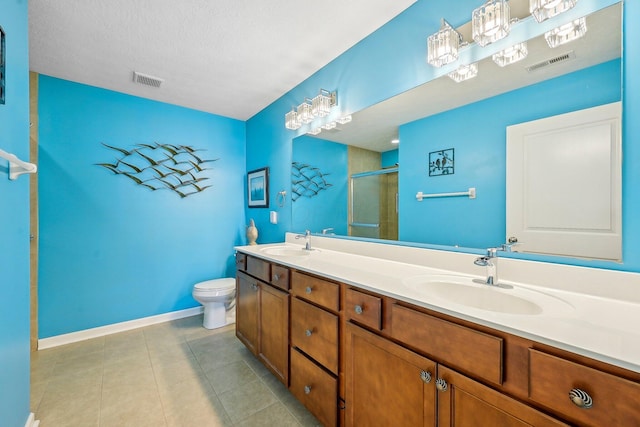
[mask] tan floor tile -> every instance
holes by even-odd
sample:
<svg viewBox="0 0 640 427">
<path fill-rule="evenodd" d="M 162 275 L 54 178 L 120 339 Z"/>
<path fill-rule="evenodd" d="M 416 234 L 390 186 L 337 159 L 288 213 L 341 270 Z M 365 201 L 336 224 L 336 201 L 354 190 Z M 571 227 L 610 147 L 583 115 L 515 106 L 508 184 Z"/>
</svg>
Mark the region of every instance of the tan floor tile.
<svg viewBox="0 0 640 427">
<path fill-rule="evenodd" d="M 186 380 L 204 378 L 204 373 L 195 359 L 188 359 L 166 364 L 153 365 L 153 369 L 156 381 L 159 387 L 171 386 Z"/>
<path fill-rule="evenodd" d="M 139 396 L 128 398 L 116 405 L 103 406 L 100 413 L 100 427 L 159 427 L 166 426 L 166 422 L 160 400 L 156 393 L 155 398 L 150 396 L 143 398 Z"/>
<path fill-rule="evenodd" d="M 100 385 L 89 388 L 67 389 L 50 390 L 44 396 L 38 408 L 37 417 L 40 421 L 40 427 L 57 427 L 61 426 L 70 427 L 98 426 L 100 410 Z"/>
<path fill-rule="evenodd" d="M 283 427 L 299 427 L 300 425 L 296 419 L 292 416 L 282 404 L 278 402 L 266 408 L 259 411 L 247 418 L 235 424 L 235 426 L 242 427 L 270 427 L 274 426 Z"/>
<path fill-rule="evenodd" d="M 228 415 L 234 423 L 246 418 L 267 407 L 275 403 L 277 399 L 261 381 L 256 381 L 244 384 L 227 392 L 220 394 L 219 397 Z"/>
<path fill-rule="evenodd" d="M 217 394 L 219 395 L 227 391 L 231 390 L 244 384 L 258 380 L 257 376 L 249 366 L 243 361 L 239 361 L 206 371 L 205 372 L 206 376 Z"/>
</svg>

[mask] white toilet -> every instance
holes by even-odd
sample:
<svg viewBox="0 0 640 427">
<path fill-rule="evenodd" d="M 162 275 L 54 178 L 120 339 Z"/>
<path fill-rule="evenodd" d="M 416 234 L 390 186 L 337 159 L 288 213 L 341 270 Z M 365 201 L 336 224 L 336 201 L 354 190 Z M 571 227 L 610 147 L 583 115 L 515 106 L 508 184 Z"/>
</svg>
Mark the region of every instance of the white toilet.
<svg viewBox="0 0 640 427">
<path fill-rule="evenodd" d="M 209 329 L 213 329 L 221 327 L 234 322 L 236 283 L 234 278 L 221 278 L 197 283 L 194 287 L 192 293 L 194 299 L 201 303 L 204 307 L 204 316 L 203 327 Z"/>
</svg>

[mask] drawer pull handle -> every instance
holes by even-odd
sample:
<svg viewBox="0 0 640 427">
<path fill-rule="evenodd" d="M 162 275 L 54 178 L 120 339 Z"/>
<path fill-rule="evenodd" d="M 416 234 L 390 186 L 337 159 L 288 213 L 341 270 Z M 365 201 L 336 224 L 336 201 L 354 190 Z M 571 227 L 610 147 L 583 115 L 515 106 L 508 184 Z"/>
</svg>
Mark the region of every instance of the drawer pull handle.
<svg viewBox="0 0 640 427">
<path fill-rule="evenodd" d="M 586 392 L 580 389 L 572 389 L 569 393 L 569 397 L 572 403 L 578 407 L 584 409 L 590 409 L 593 405 L 593 401 L 590 395 Z"/>
<path fill-rule="evenodd" d="M 307 295 L 308 294 L 311 294 L 312 290 L 312 288 L 310 287 L 306 287 L 305 291 Z"/>
<path fill-rule="evenodd" d="M 305 329 L 305 334 L 308 338 L 309 337 L 312 335 L 312 331 L 311 329 L 307 329 L 306 331 Z"/>
<path fill-rule="evenodd" d="M 312 386 L 307 385 L 305 386 L 304 387 L 304 393 L 306 394 L 310 394 L 312 388 L 310 387 Z"/>
<path fill-rule="evenodd" d="M 432 377 L 429 371 L 421 371 L 421 372 L 420 376 L 422 381 L 427 384 L 431 382 Z"/>
<path fill-rule="evenodd" d="M 274 281 L 279 281 L 280 279 L 280 278 L 279 274 L 274 274 Z"/>
<path fill-rule="evenodd" d="M 251 286 L 254 291 L 258 291 L 258 285 L 254 283 L 255 284 L 251 284 Z"/>
<path fill-rule="evenodd" d="M 436 381 L 436 387 L 438 391 L 443 392 L 447 391 L 448 390 L 448 386 L 447 382 L 443 379 L 442 378 L 438 378 Z"/>
<path fill-rule="evenodd" d="M 360 305 L 356 305 L 354 309 L 355 313 L 358 314 L 362 314 L 363 312 L 363 307 Z"/>
</svg>

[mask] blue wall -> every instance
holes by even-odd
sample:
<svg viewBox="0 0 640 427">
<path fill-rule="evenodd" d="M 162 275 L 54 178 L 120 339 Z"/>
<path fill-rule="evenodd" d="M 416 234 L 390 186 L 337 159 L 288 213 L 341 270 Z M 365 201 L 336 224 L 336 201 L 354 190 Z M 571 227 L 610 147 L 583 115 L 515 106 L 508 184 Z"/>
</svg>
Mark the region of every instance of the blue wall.
<svg viewBox="0 0 640 427">
<path fill-rule="evenodd" d="M 197 306 L 191 295 L 193 284 L 202 280 L 234 275 L 233 246 L 245 243 L 245 223 L 243 213 L 245 202 L 245 126 L 243 122 L 40 75 L 39 100 L 39 142 L 40 242 L 39 323 L 40 339 L 52 336 Z M 208 159 L 220 159 L 210 164 L 203 184 L 213 186 L 200 193 L 183 198 L 169 190 L 152 191 L 94 164 L 115 161 L 118 153 L 105 147 L 101 143 L 127 149 L 154 142 L 190 146 L 206 150 L 198 153 Z"/>
<path fill-rule="evenodd" d="M 400 219 L 399 240 L 426 242 L 434 244 L 478 248 L 497 246 L 505 241 L 506 207 L 505 201 L 506 195 L 506 127 L 520 123 L 609 103 L 620 101 L 621 69 L 620 60 L 614 60 L 588 69 L 566 75 L 413 122 L 400 127 L 401 138 L 399 184 Z M 455 148 L 455 171 L 454 175 L 429 176 L 427 165 L 430 151 Z M 477 188 L 477 198 L 440 198 L 417 202 L 415 192 L 436 193 L 465 191 L 471 187 Z"/>
<path fill-rule="evenodd" d="M 293 160 L 319 169 L 327 183 L 331 185 L 320 191 L 314 197 L 299 197 L 296 201 L 292 201 L 293 216 L 291 230 L 297 232 L 303 232 L 308 229 L 316 234 L 327 228 L 334 228 L 335 233 L 341 235 L 347 235 L 347 217 L 348 195 L 347 191 L 348 173 L 347 167 L 348 161 L 348 151 L 346 145 L 306 136 L 297 137 L 293 149 Z M 310 171 L 306 170 L 305 174 L 309 175 Z"/>
<path fill-rule="evenodd" d="M 23 175 L 13 182 L 8 179 L 8 162 L 0 158 L 0 288 L 2 292 L 0 299 L 0 425 L 8 427 L 23 427 L 29 414 L 30 307 L 29 292 L 29 175 Z M 6 103 L 0 106 L 0 149 L 17 155 L 20 159 L 29 160 L 29 95 L 27 1 L 3 1 L 0 5 L 0 24 L 6 35 Z"/>
</svg>

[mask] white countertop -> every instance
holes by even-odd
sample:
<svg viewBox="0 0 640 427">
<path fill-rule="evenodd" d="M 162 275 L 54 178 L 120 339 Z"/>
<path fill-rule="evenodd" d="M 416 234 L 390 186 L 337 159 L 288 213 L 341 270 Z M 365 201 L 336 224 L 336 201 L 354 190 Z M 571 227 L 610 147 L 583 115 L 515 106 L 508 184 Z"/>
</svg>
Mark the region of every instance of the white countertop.
<svg viewBox="0 0 640 427">
<path fill-rule="evenodd" d="M 498 260 L 500 283 L 515 285 L 514 289 L 506 292 L 524 296 L 542 307 L 542 314 L 513 314 L 484 310 L 456 303 L 426 292 L 420 288 L 420 279 L 470 277 L 485 278 L 485 269 L 472 264 L 476 255 L 382 244 L 325 238 L 312 236 L 312 247 L 316 249 L 304 256 L 286 256 L 270 254 L 264 248 L 285 247 L 302 251 L 302 246 L 288 234 L 286 243 L 235 247 L 237 251 L 256 256 L 287 266 L 338 281 L 436 311 L 580 354 L 640 373 L 640 300 L 640 274 L 531 262 L 504 258 Z M 526 283 L 521 277 L 524 271 L 527 278 Z"/>
</svg>

